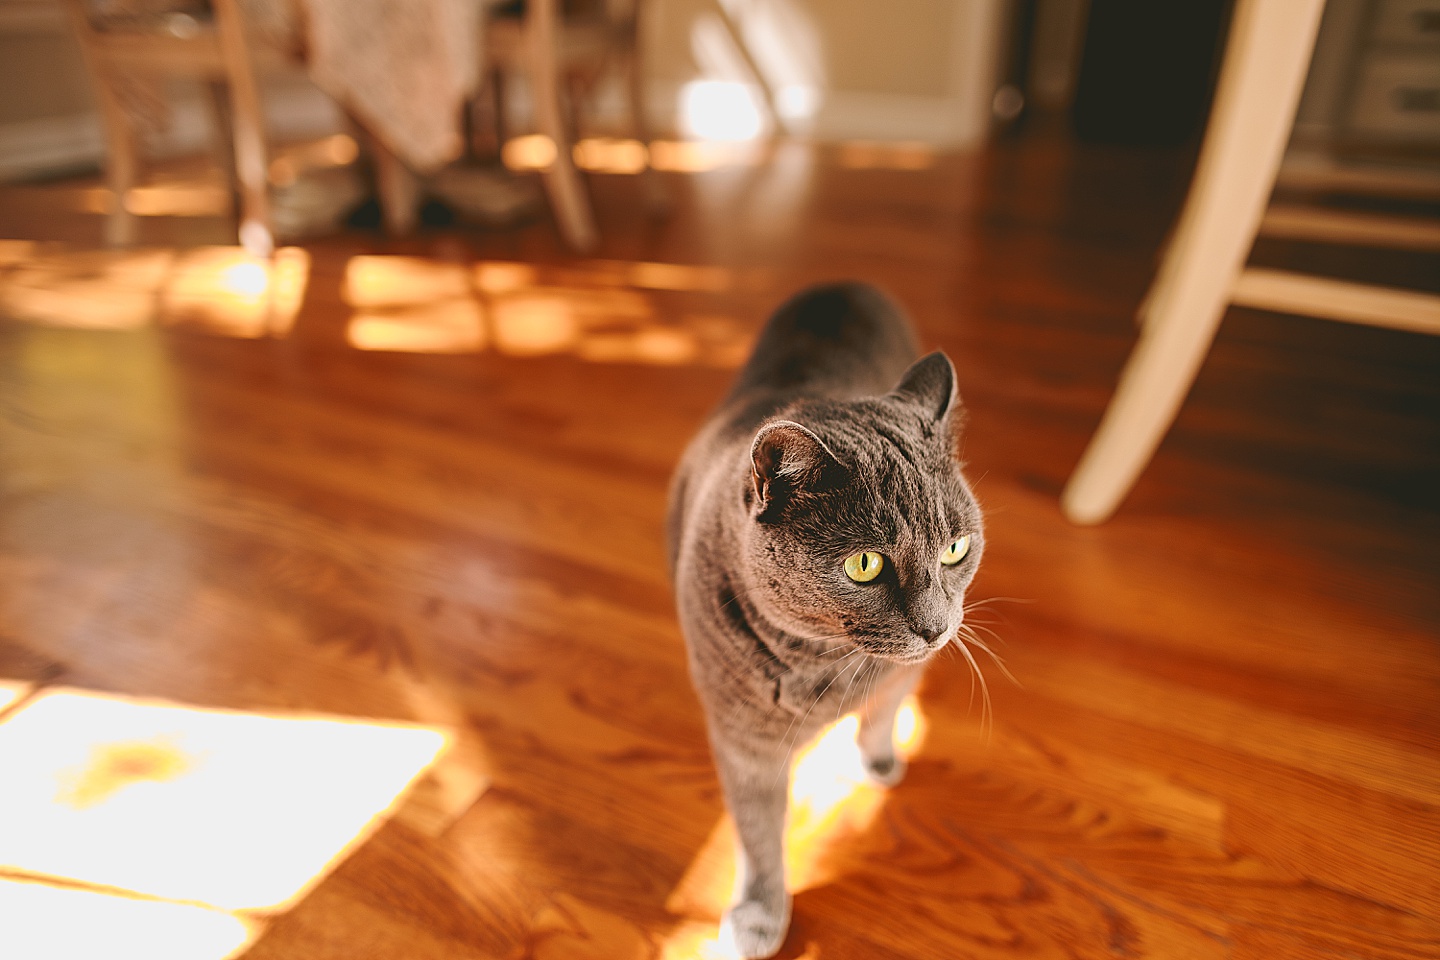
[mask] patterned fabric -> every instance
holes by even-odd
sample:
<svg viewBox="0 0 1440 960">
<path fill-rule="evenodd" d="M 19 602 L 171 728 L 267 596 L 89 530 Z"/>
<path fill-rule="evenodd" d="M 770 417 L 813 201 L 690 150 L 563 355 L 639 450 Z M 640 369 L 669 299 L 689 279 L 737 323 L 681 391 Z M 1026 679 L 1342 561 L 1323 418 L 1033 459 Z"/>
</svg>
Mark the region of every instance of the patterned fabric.
<svg viewBox="0 0 1440 960">
<path fill-rule="evenodd" d="M 460 155 L 463 145 L 460 120 L 464 103 L 474 94 L 480 74 L 481 0 L 239 0 L 252 41 L 294 52 L 303 51 L 312 80 L 356 117 L 397 156 L 418 173 L 432 172 Z M 165 15 L 192 14 L 204 19 L 207 4 L 193 0 L 90 0 L 94 20 L 103 29 L 106 21 L 132 26 L 140 19 L 165 29 Z M 147 131 L 162 129 L 169 117 L 159 88 L 152 80 L 126 77 L 121 96 L 127 108 Z"/>
<path fill-rule="evenodd" d="M 464 103 L 473 95 L 479 78 L 480 0 L 298 0 L 304 11 L 309 72 L 314 82 L 348 109 L 410 167 L 420 173 L 433 171 L 460 155 L 463 144 L 460 119 Z M 274 3 L 280 0 L 245 0 L 249 3 Z"/>
</svg>

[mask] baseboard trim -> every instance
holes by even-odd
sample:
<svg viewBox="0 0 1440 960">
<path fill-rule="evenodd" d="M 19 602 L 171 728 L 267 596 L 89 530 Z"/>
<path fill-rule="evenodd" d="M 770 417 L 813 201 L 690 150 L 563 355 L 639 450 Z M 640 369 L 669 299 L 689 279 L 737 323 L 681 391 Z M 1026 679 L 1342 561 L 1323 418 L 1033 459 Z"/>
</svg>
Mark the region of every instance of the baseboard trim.
<svg viewBox="0 0 1440 960">
<path fill-rule="evenodd" d="M 105 143 L 98 114 L 91 112 L 0 124 L 0 182 L 47 176 L 93 166 L 104 162 Z M 267 84 L 263 93 L 268 135 L 278 141 L 293 140 L 322 136 L 344 129 L 343 113 L 322 92 L 307 83 L 285 78 L 278 84 Z M 173 101 L 169 129 L 147 143 L 146 156 L 158 159 L 204 151 L 212 140 L 210 112 L 198 95 Z"/>
</svg>

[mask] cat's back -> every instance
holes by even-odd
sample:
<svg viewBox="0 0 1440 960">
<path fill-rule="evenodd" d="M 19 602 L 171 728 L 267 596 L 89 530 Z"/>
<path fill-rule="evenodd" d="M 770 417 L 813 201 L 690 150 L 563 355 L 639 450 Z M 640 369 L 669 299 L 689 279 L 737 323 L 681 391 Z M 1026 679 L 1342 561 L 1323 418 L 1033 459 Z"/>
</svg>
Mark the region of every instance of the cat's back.
<svg viewBox="0 0 1440 960">
<path fill-rule="evenodd" d="M 884 393 L 919 355 L 912 326 L 899 306 L 875 286 L 857 281 L 814 286 L 795 295 L 779 307 L 767 323 L 721 409 L 742 405 L 750 398 L 772 396 L 785 402 L 796 396 L 815 396 L 840 399 Z"/>
</svg>

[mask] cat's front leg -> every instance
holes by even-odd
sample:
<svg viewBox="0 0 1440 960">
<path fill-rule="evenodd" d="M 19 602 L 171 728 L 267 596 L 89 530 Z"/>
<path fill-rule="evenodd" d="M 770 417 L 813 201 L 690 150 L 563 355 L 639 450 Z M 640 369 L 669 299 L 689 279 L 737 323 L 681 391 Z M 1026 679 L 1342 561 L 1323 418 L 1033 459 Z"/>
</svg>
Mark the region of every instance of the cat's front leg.
<svg viewBox="0 0 1440 960">
<path fill-rule="evenodd" d="M 722 920 L 722 939 L 732 940 L 737 956 L 748 959 L 772 957 L 784 941 L 790 919 L 791 899 L 785 888 L 783 838 L 790 775 L 788 755 L 771 757 L 740 746 L 717 741 L 713 746 L 728 808 L 736 827 L 739 845 L 740 898 Z"/>
<path fill-rule="evenodd" d="M 923 666 L 904 666 L 895 668 L 878 684 L 869 701 L 860 709 L 861 720 L 857 739 L 866 771 L 873 781 L 883 786 L 893 786 L 903 779 L 908 765 L 895 749 L 895 726 L 898 710 L 905 698 L 913 691 L 923 672 Z"/>
</svg>

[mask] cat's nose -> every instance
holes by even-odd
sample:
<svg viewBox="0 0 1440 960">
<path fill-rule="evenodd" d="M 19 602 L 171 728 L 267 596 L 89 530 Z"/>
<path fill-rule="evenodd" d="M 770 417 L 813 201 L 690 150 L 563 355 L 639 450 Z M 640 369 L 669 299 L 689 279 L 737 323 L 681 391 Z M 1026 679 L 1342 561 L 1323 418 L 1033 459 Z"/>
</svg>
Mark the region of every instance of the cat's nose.
<svg viewBox="0 0 1440 960">
<path fill-rule="evenodd" d="M 938 643 L 948 630 L 948 626 L 931 624 L 916 627 L 915 632 L 924 640 L 926 644 L 932 646 Z"/>
</svg>

